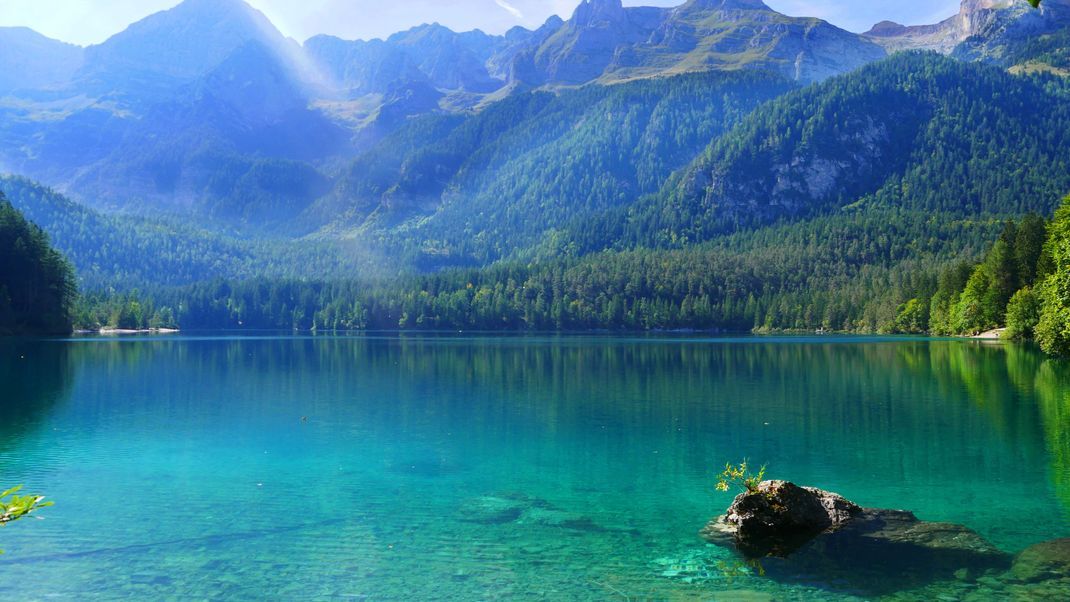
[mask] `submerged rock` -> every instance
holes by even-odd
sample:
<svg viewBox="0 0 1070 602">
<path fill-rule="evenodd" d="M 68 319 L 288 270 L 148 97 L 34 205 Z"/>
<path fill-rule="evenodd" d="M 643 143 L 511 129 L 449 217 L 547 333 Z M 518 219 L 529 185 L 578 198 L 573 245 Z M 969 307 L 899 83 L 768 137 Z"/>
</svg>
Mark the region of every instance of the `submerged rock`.
<svg viewBox="0 0 1070 602">
<path fill-rule="evenodd" d="M 926 522 L 905 511 L 863 508 L 834 493 L 775 481 L 760 484 L 759 491 L 738 496 L 727 513 L 708 524 L 702 532 L 702 537 L 713 543 L 735 547 L 747 558 L 759 560 L 766 576 L 779 579 L 820 583 L 832 588 L 868 595 L 882 595 L 943 580 L 972 580 L 987 574 L 1002 572 L 1009 568 L 1011 558 L 975 532 L 961 525 Z"/>
<path fill-rule="evenodd" d="M 862 512 L 862 508 L 836 494 L 814 488 L 800 487 L 792 483 L 783 481 L 766 481 L 759 485 L 756 492 L 741 494 L 736 498 L 726 514 L 706 528 L 733 536 L 741 548 L 752 548 L 755 555 L 786 554 L 819 533 L 843 524 Z"/>
<path fill-rule="evenodd" d="M 633 529 L 608 527 L 599 524 L 586 515 L 578 514 L 561 509 L 545 500 L 514 493 L 482 496 L 465 501 L 458 510 L 458 521 L 488 525 L 502 525 L 511 523 L 561 529 L 578 533 L 623 533 L 631 535 L 639 534 Z"/>
<path fill-rule="evenodd" d="M 1015 560 L 1010 574 L 1017 580 L 1027 582 L 1036 582 L 1048 580 L 1070 579 L 1070 538 L 1066 538 L 1037 544 L 1023 551 Z"/>
<path fill-rule="evenodd" d="M 481 496 L 464 503 L 458 510 L 458 519 L 463 522 L 467 522 L 487 525 L 504 524 L 516 521 L 521 518 L 527 507 L 524 501 L 508 497 L 490 496 Z"/>
</svg>

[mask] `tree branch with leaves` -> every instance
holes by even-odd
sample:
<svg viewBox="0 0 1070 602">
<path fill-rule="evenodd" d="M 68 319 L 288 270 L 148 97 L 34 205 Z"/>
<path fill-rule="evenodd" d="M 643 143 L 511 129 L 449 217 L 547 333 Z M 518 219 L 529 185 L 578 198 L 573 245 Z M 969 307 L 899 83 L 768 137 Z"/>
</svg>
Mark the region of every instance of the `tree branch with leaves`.
<svg viewBox="0 0 1070 602">
<path fill-rule="evenodd" d="M 26 495 L 22 496 L 16 495 L 22 488 L 21 485 L 0 493 L 0 527 L 8 526 L 7 524 L 29 516 L 42 509 L 54 505 L 51 501 L 45 501 L 45 496 L 33 495 Z M 1 555 L 4 550 L 0 550 Z"/>
</svg>

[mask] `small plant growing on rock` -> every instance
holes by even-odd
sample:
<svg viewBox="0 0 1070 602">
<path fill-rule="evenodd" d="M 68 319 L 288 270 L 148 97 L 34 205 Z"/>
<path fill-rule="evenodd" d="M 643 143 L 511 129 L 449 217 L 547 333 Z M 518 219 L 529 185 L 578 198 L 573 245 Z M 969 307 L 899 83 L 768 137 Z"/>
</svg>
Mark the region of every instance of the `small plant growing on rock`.
<svg viewBox="0 0 1070 602">
<path fill-rule="evenodd" d="M 737 466 L 727 462 L 724 470 L 720 476 L 716 487 L 718 491 L 727 492 L 734 486 L 739 488 L 748 493 L 757 493 L 759 484 L 764 481 L 767 467 L 763 465 L 757 473 L 750 473 L 748 460 L 745 459 Z"/>
</svg>

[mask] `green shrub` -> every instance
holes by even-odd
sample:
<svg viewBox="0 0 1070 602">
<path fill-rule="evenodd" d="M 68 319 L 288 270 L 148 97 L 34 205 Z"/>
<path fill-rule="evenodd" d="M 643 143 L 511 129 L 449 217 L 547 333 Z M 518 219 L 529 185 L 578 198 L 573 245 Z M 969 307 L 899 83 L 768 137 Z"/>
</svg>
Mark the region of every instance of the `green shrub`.
<svg viewBox="0 0 1070 602">
<path fill-rule="evenodd" d="M 757 473 L 751 473 L 749 470 L 748 462 L 745 458 L 742 463 L 737 466 L 728 463 L 720 476 L 716 487 L 718 491 L 726 492 L 730 490 L 732 486 L 736 486 L 749 493 L 756 493 L 760 484 L 764 479 L 767 467 L 763 466 Z"/>
</svg>

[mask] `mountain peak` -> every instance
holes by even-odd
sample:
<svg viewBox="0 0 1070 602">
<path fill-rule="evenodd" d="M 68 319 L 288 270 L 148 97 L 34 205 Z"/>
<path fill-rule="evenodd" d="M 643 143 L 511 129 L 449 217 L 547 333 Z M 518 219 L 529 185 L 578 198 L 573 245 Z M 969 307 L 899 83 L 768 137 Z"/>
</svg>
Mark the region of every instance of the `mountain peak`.
<svg viewBox="0 0 1070 602">
<path fill-rule="evenodd" d="M 571 22 L 579 26 L 586 26 L 604 21 L 615 22 L 626 20 L 626 14 L 621 0 L 582 0 L 572 16 Z"/>
<path fill-rule="evenodd" d="M 696 8 L 710 10 L 772 10 L 761 0 L 690 0 L 681 8 Z"/>
<path fill-rule="evenodd" d="M 908 27 L 902 24 L 889 20 L 885 20 L 876 24 L 868 31 L 862 35 L 879 37 L 894 36 L 901 35 L 907 31 Z"/>
<path fill-rule="evenodd" d="M 88 48 L 85 75 L 90 80 L 138 94 L 142 85 L 156 81 L 175 80 L 188 81 L 203 76 L 224 62 L 230 54 L 250 42 L 256 42 L 274 50 L 281 57 L 290 53 L 290 42 L 274 26 L 266 16 L 241 0 L 186 0 L 170 9 L 151 15 L 137 22 L 100 44 Z"/>
</svg>

